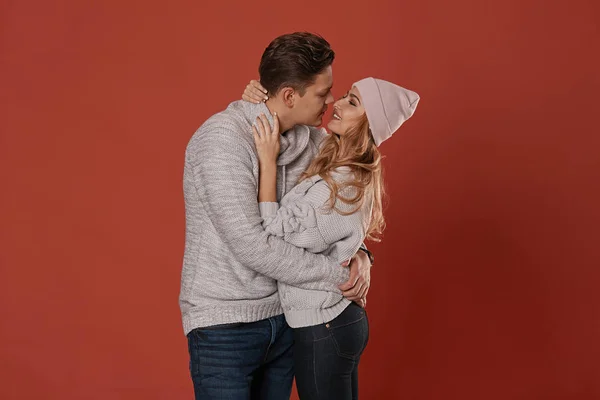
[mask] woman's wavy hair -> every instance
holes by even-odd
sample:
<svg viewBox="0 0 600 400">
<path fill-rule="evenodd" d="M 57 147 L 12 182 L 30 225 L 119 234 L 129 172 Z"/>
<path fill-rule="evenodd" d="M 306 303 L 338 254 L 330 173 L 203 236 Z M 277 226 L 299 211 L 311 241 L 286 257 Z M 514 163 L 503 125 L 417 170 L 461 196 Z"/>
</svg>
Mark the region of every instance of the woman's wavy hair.
<svg viewBox="0 0 600 400">
<path fill-rule="evenodd" d="M 313 175 L 320 175 L 327 183 L 331 189 L 331 194 L 328 206 L 343 215 L 348 215 L 360 209 L 366 201 L 372 202 L 372 211 L 370 220 L 366 229 L 366 239 L 374 241 L 381 241 L 380 237 L 385 227 L 382 202 L 384 191 L 381 160 L 382 156 L 371 135 L 368 120 L 365 114 L 358 123 L 341 137 L 332 133 L 323 142 L 319 153 L 299 179 L 303 180 Z M 336 183 L 331 174 L 333 170 L 343 166 L 350 167 L 353 173 L 353 178 L 340 184 Z M 343 212 L 334 206 L 337 199 L 346 204 L 355 206 L 351 211 Z M 343 197 L 340 192 L 349 187 L 354 188 L 355 197 Z"/>
</svg>

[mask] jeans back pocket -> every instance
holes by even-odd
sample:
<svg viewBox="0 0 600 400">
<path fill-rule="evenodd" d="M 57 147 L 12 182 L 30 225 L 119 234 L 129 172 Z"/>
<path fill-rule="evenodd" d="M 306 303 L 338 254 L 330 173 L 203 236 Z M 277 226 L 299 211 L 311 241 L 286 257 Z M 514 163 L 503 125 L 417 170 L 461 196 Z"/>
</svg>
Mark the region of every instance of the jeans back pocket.
<svg viewBox="0 0 600 400">
<path fill-rule="evenodd" d="M 367 344 L 369 332 L 368 321 L 366 315 L 363 315 L 363 317 L 356 321 L 339 327 L 335 327 L 330 324 L 326 324 L 337 352 L 338 356 L 354 360 L 358 359 L 364 350 Z"/>
</svg>

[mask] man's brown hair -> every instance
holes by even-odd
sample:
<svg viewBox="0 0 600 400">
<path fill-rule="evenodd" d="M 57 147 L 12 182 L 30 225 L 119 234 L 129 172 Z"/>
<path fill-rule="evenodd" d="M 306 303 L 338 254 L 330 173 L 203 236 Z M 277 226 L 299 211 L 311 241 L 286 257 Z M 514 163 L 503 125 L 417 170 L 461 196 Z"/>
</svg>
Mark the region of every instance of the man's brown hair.
<svg viewBox="0 0 600 400">
<path fill-rule="evenodd" d="M 262 56 L 259 69 L 260 82 L 271 97 L 284 87 L 291 87 L 298 91 L 302 97 L 307 87 L 314 83 L 316 76 L 333 63 L 335 54 L 326 40 L 318 35 L 306 32 L 298 32 L 280 36 L 273 40 L 265 50 Z"/>
</svg>

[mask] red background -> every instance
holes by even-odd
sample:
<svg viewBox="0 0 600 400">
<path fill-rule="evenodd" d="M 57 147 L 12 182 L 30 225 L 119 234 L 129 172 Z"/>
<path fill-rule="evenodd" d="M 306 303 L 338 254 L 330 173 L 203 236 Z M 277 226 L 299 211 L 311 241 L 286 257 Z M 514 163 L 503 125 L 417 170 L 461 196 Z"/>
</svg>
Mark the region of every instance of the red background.
<svg viewBox="0 0 600 400">
<path fill-rule="evenodd" d="M 323 34 L 336 50 L 334 95 L 341 96 L 353 81 L 371 75 L 396 82 L 419 92 L 423 98 L 415 115 L 383 149 L 390 199 L 384 243 L 372 246 L 377 257 L 369 299 L 371 340 L 361 365 L 361 391 L 363 399 L 600 399 L 600 228 L 600 142 L 596 111 L 600 86 L 599 6 L 594 1 L 455 0 L 339 2 L 65 1 L 1 1 L 0 220 L 0 399 L 191 399 L 187 350 L 177 303 L 184 239 L 182 172 L 185 145 L 196 128 L 208 117 L 239 97 L 246 83 L 255 76 L 262 49 L 277 35 L 303 29 Z"/>
</svg>

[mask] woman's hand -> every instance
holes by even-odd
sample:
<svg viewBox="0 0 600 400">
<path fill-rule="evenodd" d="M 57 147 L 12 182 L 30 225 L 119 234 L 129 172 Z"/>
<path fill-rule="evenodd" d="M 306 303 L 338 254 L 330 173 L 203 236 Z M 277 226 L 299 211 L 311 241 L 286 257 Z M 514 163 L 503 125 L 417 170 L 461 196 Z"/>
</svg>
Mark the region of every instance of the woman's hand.
<svg viewBox="0 0 600 400">
<path fill-rule="evenodd" d="M 252 127 L 254 139 L 258 153 L 259 163 L 262 166 L 275 165 L 279 154 L 280 146 L 279 121 L 276 113 L 273 114 L 274 125 L 272 129 L 266 116 L 262 112 Z"/>
<path fill-rule="evenodd" d="M 259 82 L 255 80 L 251 80 L 249 84 L 246 87 L 242 97 L 243 100 L 257 104 L 268 100 L 268 97 L 266 89 Z"/>
</svg>

